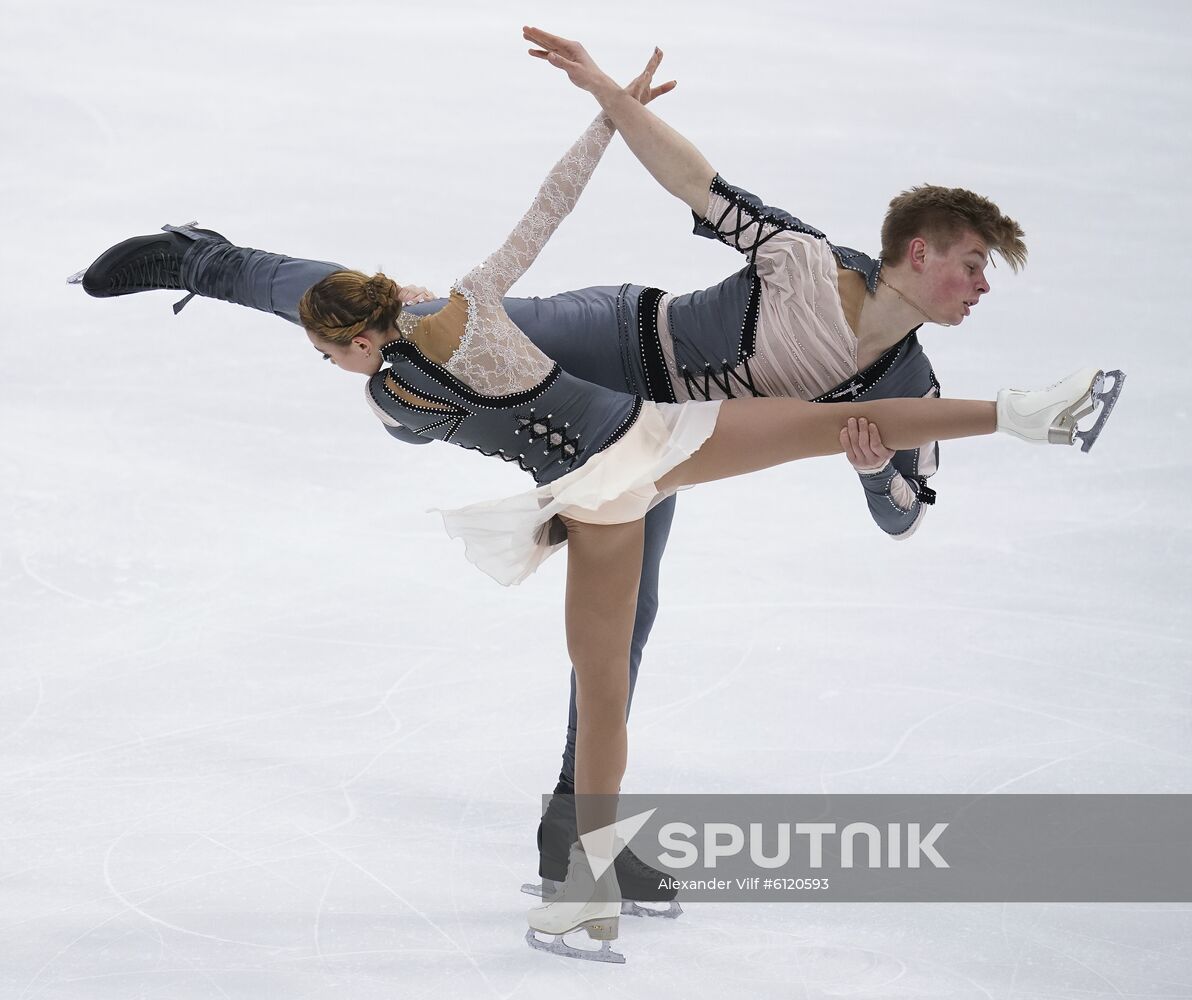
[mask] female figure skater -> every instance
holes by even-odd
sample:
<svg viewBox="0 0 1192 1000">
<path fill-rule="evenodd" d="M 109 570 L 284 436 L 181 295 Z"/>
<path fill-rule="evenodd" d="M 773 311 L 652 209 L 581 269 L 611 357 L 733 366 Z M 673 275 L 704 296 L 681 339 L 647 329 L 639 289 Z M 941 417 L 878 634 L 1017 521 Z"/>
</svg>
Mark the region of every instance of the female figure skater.
<svg viewBox="0 0 1192 1000">
<path fill-rule="evenodd" d="M 569 549 L 565 611 L 568 649 L 575 672 L 579 718 L 575 782 L 582 846 L 573 847 L 567 882 L 552 902 L 529 911 L 530 929 L 557 936 L 581 928 L 605 943 L 597 954 L 616 961 L 606 942 L 616 937 L 620 902 L 611 861 L 620 850 L 609 827 L 626 761 L 627 666 L 642 554 L 642 518 L 652 506 L 680 488 L 845 450 L 845 442 L 877 424 L 888 448 L 912 448 L 926 441 L 984 435 L 1000 430 L 1033 442 L 1072 443 L 1077 418 L 1090 412 L 1104 373 L 1088 368 L 1041 392 L 1001 391 L 996 402 L 948 399 L 898 399 L 824 406 L 793 399 L 745 398 L 676 404 L 656 403 L 580 380 L 561 370 L 515 326 L 502 308 L 502 297 L 530 265 L 576 202 L 613 135 L 612 123 L 601 114 L 549 173 L 528 211 L 501 247 L 453 284 L 447 306 L 424 318 L 402 314 L 398 286 L 382 273 L 333 272 L 308 290 L 300 304 L 300 318 L 314 349 L 340 368 L 367 376 L 367 400 L 382 421 L 421 436 L 442 440 L 517 464 L 535 478 L 536 490 L 510 498 L 442 513 L 449 533 L 463 540 L 469 560 L 504 585 L 518 583 L 565 541 Z"/>
</svg>

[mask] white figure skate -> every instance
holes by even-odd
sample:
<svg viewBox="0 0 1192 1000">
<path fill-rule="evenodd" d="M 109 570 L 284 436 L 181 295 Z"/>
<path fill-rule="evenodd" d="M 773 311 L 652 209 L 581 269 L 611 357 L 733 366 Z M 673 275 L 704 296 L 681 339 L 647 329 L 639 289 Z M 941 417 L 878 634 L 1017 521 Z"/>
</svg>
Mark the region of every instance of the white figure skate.
<svg viewBox="0 0 1192 1000">
<path fill-rule="evenodd" d="M 611 949 L 610 942 L 618 937 L 621 908 L 620 892 L 611 858 L 599 879 L 595 879 L 589 859 L 577 843 L 571 849 L 566 880 L 552 901 L 529 910 L 526 940 L 530 947 L 566 957 L 618 964 L 625 964 L 625 956 Z M 583 929 L 591 939 L 601 942 L 600 950 L 577 948 L 565 942 L 564 935 Z M 553 939 L 548 942 L 536 937 L 538 933 L 553 935 Z"/>
<path fill-rule="evenodd" d="M 683 915 L 684 911 L 680 903 L 674 899 L 665 901 L 639 900 L 623 898 L 620 911 L 622 916 L 646 917 L 659 917 L 669 919 L 676 919 Z M 538 882 L 522 883 L 521 892 L 549 901 L 553 899 L 565 884 L 545 877 Z"/>
<path fill-rule="evenodd" d="M 1082 452 L 1088 452 L 1099 436 L 1124 386 L 1125 374 L 1119 370 L 1107 372 L 1090 367 L 1080 371 L 1043 390 L 1029 391 L 1006 389 L 999 391 L 996 405 L 997 429 L 1029 442 L 1071 445 L 1080 440 Z M 1093 426 L 1087 430 L 1079 430 L 1078 422 L 1096 411 L 1099 402 L 1100 411 Z M 1112 387 L 1106 391 L 1105 380 L 1107 376 L 1114 378 Z"/>
</svg>

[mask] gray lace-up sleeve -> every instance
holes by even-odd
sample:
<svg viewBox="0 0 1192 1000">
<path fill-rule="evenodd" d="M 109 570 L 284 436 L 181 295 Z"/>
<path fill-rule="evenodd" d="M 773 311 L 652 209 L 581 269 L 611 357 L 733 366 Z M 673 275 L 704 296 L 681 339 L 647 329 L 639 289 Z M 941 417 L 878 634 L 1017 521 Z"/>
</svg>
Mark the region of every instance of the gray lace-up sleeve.
<svg viewBox="0 0 1192 1000">
<path fill-rule="evenodd" d="M 860 472 L 859 476 L 873 520 L 885 533 L 898 540 L 909 538 L 918 527 L 927 509 L 901 472 L 896 468 L 893 459 L 881 469 L 873 472 Z"/>
<path fill-rule="evenodd" d="M 905 540 L 915 533 L 925 516 L 927 507 L 935 503 L 935 491 L 926 485 L 927 478 L 937 470 L 939 452 L 937 442 L 918 449 L 898 451 L 884 467 L 874 471 L 858 472 L 871 516 L 879 528 L 896 540 Z"/>
<path fill-rule="evenodd" d="M 782 209 L 766 205 L 756 195 L 727 183 L 717 174 L 710 184 L 707 209 L 703 219 L 693 213 L 695 234 L 720 241 L 747 255 L 752 262 L 765 257 L 767 245 L 781 234 L 797 235 L 814 240 L 825 240 L 825 234 Z"/>
</svg>

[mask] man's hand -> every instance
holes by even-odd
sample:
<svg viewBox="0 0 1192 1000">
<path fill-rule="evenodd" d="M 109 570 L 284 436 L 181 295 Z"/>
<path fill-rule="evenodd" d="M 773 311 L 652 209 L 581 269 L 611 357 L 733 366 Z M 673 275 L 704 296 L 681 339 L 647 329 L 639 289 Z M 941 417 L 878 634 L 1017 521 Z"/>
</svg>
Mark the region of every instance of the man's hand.
<svg viewBox="0 0 1192 1000">
<path fill-rule="evenodd" d="M 433 300 L 437 297 L 424 287 L 412 285 L 398 287 L 398 297 L 400 302 L 403 306 L 407 305 L 411 305 Z"/>
<path fill-rule="evenodd" d="M 858 472 L 873 472 L 883 469 L 895 452 L 882 444 L 877 426 L 864 418 L 850 418 L 840 433 L 840 442 L 849 461 Z"/>
<path fill-rule="evenodd" d="M 566 72 L 571 82 L 582 89 L 595 93 L 602 88 L 617 86 L 594 62 L 579 42 L 562 38 L 537 28 L 523 26 L 523 38 L 540 47 L 528 50 L 531 56 L 544 60 Z"/>
<path fill-rule="evenodd" d="M 598 67 L 579 42 L 562 38 L 537 28 L 526 26 L 523 30 L 523 38 L 534 43 L 538 48 L 529 50 L 529 54 L 564 70 L 575 85 L 594 94 L 601 89 L 618 88 L 614 81 Z M 676 81 L 669 81 L 657 87 L 652 87 L 652 79 L 663 57 L 661 50 L 656 47 L 643 72 L 623 89 L 643 106 L 674 89 Z"/>
<path fill-rule="evenodd" d="M 523 37 L 540 47 L 529 50 L 531 55 L 564 70 L 575 85 L 592 93 L 633 153 L 656 180 L 670 193 L 684 202 L 699 216 L 707 209 L 709 188 L 716 172 L 696 148 L 643 105 L 674 88 L 674 80 L 653 88 L 652 77 L 662 58 L 661 50 L 656 49 L 642 74 L 626 88 L 622 88 L 597 66 L 581 44 L 532 27 L 523 27 Z"/>
</svg>

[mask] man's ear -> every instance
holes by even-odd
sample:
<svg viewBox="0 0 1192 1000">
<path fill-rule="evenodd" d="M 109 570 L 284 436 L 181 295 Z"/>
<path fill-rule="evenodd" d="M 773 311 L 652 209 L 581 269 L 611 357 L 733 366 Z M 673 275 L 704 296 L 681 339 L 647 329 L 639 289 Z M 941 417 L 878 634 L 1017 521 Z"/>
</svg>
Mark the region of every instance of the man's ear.
<svg viewBox="0 0 1192 1000">
<path fill-rule="evenodd" d="M 916 271 L 921 271 L 925 263 L 926 252 L 928 247 L 926 240 L 922 237 L 917 236 L 911 239 L 908 249 L 908 260 Z"/>
</svg>

